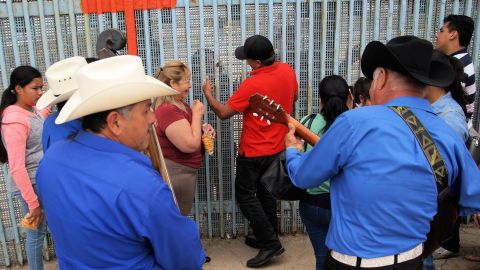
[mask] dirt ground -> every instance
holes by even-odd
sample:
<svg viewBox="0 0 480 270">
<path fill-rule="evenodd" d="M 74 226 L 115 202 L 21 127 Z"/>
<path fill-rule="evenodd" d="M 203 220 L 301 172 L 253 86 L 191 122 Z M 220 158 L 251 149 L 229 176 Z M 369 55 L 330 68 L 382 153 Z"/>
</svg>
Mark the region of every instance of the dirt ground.
<svg viewBox="0 0 480 270">
<path fill-rule="evenodd" d="M 245 266 L 246 261 L 256 255 L 258 251 L 243 244 L 244 237 L 240 237 L 236 239 L 203 239 L 202 241 L 208 256 L 211 256 L 212 261 L 204 265 L 204 270 L 231 270 L 250 269 Z M 281 236 L 282 243 L 286 251 L 280 256 L 273 259 L 272 263 L 261 269 L 298 270 L 311 270 L 315 269 L 315 261 L 312 248 L 307 235 L 303 234 Z M 463 270 L 469 267 L 475 266 L 475 262 L 470 262 L 464 259 L 464 255 L 480 255 L 480 230 L 470 226 L 463 226 L 461 229 L 461 245 L 460 256 L 446 260 L 435 260 L 436 270 Z M 45 263 L 44 270 L 58 270 L 57 262 L 55 260 Z M 13 269 L 28 270 L 28 266 L 16 266 L 9 268 L 4 268 L 9 270 Z M 480 263 L 476 264 L 480 267 Z"/>
</svg>

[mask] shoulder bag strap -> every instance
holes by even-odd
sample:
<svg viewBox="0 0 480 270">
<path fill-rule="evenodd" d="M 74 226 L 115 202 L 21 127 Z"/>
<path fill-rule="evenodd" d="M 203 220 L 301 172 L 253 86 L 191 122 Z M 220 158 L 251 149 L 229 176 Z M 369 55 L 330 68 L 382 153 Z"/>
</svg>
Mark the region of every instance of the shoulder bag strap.
<svg viewBox="0 0 480 270">
<path fill-rule="evenodd" d="M 390 110 L 391 109 L 403 119 L 415 136 L 418 142 L 421 146 L 424 153 L 429 163 L 433 173 L 434 174 L 439 197 L 441 197 L 441 193 L 448 187 L 448 170 L 444 160 L 435 143 L 431 136 L 420 121 L 412 111 L 405 107 L 399 106 L 389 106 Z"/>
<path fill-rule="evenodd" d="M 310 130 L 311 130 L 311 125 L 312 125 L 315 118 L 317 114 L 310 114 L 300 123 L 305 126 Z M 303 148 L 304 152 L 307 148 L 308 143 L 305 140 Z"/>
</svg>

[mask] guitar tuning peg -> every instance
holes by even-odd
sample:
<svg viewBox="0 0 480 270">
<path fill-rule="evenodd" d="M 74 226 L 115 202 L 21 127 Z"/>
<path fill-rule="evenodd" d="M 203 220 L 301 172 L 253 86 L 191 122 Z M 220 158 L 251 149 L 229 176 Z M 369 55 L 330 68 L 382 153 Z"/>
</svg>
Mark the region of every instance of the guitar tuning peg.
<svg viewBox="0 0 480 270">
<path fill-rule="evenodd" d="M 267 124 L 270 125 L 271 125 L 270 119 L 269 121 L 267 118 Z"/>
<path fill-rule="evenodd" d="M 268 99 L 268 96 L 264 96 L 263 99 L 264 100 Z"/>
<path fill-rule="evenodd" d="M 261 116 L 260 120 L 263 121 L 264 117 L 265 116 Z"/>
<path fill-rule="evenodd" d="M 280 104 L 277 104 L 277 110 L 279 110 L 280 106 Z"/>
<path fill-rule="evenodd" d="M 253 115 L 253 116 L 258 117 L 258 114 L 254 112 Z"/>
<path fill-rule="evenodd" d="M 271 102 L 269 103 L 270 107 L 274 102 L 272 99 Z"/>
</svg>

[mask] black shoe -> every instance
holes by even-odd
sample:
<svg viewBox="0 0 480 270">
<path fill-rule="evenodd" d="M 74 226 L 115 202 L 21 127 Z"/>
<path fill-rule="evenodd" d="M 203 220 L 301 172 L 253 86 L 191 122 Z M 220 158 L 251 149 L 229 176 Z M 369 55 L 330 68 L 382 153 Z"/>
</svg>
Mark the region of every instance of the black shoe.
<svg viewBox="0 0 480 270">
<path fill-rule="evenodd" d="M 278 256 L 284 252 L 284 248 L 280 245 L 272 248 L 264 248 L 260 249 L 259 253 L 253 258 L 247 261 L 246 266 L 252 268 L 256 268 L 264 265 L 268 263 L 274 256 Z"/>
<path fill-rule="evenodd" d="M 246 236 L 245 240 L 245 244 L 248 246 L 253 247 L 251 248 L 261 249 L 261 245 L 260 245 L 258 240 L 255 238 L 250 236 Z"/>
<path fill-rule="evenodd" d="M 212 259 L 208 256 L 205 256 L 205 263 L 209 263 L 211 260 Z"/>
</svg>

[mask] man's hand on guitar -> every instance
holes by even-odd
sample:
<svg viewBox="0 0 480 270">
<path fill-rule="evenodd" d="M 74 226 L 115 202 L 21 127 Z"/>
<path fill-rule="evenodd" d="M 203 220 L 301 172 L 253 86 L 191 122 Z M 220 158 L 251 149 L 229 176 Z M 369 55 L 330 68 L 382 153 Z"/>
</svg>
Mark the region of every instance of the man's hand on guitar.
<svg viewBox="0 0 480 270">
<path fill-rule="evenodd" d="M 295 129 L 294 125 L 290 124 L 288 124 L 289 131 L 285 137 L 285 144 L 286 148 L 290 147 L 294 147 L 299 151 L 301 152 L 303 148 L 303 144 L 302 140 L 301 140 L 294 135 L 295 133 Z"/>
</svg>

